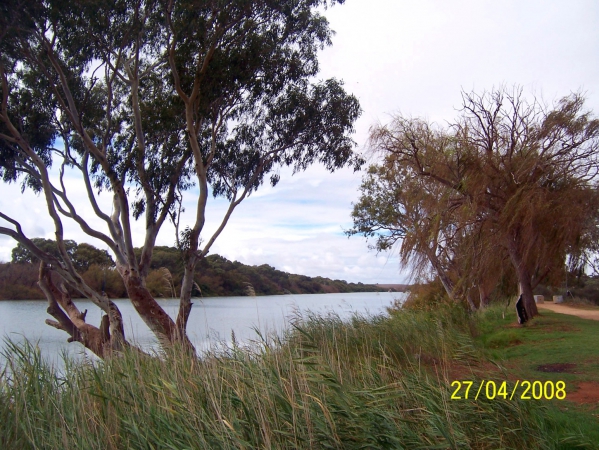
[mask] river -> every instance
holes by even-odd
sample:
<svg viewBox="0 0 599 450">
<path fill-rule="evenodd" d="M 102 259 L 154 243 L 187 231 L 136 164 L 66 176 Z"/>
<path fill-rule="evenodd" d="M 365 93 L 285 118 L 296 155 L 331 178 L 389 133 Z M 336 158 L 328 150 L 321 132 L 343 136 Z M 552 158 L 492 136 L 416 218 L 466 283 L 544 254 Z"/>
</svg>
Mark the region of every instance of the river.
<svg viewBox="0 0 599 450">
<path fill-rule="evenodd" d="M 200 352 L 216 345 L 230 344 L 233 330 L 236 340 L 241 344 L 258 339 L 257 329 L 264 335 L 274 332 L 280 334 L 288 327 L 291 319 L 308 311 L 322 315 L 333 313 L 345 320 L 355 313 L 364 314 L 380 314 L 396 299 L 403 299 L 406 294 L 381 292 L 377 293 L 351 293 L 229 297 L 195 298 L 188 324 L 188 335 Z M 22 342 L 25 338 L 38 345 L 45 359 L 62 365 L 60 356 L 63 352 L 75 358 L 91 357 L 80 343 L 67 343 L 67 334 L 44 324 L 45 319 L 50 317 L 46 312 L 46 302 L 42 300 L 27 300 L 13 301 L 0 301 L 0 336 L 10 339 L 14 342 Z M 114 300 L 124 317 L 126 338 L 147 350 L 158 347 L 155 337 L 139 317 L 127 299 Z M 81 311 L 88 309 L 87 322 L 98 326 L 101 319 L 101 310 L 88 300 L 77 300 L 77 304 Z M 178 310 L 178 299 L 158 300 L 162 306 L 173 318 Z"/>
</svg>

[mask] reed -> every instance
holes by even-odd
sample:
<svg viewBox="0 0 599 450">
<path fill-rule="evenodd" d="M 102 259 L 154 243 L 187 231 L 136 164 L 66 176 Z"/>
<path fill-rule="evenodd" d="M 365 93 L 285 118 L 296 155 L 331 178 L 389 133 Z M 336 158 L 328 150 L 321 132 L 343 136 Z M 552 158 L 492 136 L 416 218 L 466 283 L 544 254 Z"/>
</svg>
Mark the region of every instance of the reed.
<svg viewBox="0 0 599 450">
<path fill-rule="evenodd" d="M 485 449 L 508 448 L 557 448 L 563 436 L 541 406 L 518 401 L 451 401 L 449 369 L 457 360 L 466 365 L 476 363 L 480 356 L 471 335 L 475 320 L 461 310 L 449 308 L 433 313 L 405 311 L 387 316 L 356 316 L 345 322 L 334 315 L 320 316 L 309 313 L 295 318 L 290 331 L 282 336 L 256 334 L 254 342 L 215 349 L 196 359 L 176 350 L 151 357 L 129 352 L 97 364 L 67 362 L 61 374 L 45 363 L 36 347 L 5 342 L 4 356 L 9 360 L 0 379 L 0 449 L 141 449 L 158 448 L 187 449 L 239 449 L 270 448 L 285 449 L 468 448 Z"/>
</svg>

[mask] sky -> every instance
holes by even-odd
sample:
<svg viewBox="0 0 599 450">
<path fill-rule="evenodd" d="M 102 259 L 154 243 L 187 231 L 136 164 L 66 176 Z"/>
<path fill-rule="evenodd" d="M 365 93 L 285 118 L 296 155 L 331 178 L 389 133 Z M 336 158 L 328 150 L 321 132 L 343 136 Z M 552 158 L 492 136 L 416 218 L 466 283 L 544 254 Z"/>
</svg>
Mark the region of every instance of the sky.
<svg viewBox="0 0 599 450">
<path fill-rule="evenodd" d="M 332 46 L 321 51 L 319 79 L 337 78 L 344 81 L 346 90 L 359 98 L 362 112 L 353 137 L 359 150 L 373 163 L 366 146 L 370 126 L 387 123 L 393 114 L 423 118 L 442 125 L 456 118 L 462 91 L 479 93 L 502 86 L 521 86 L 527 95 L 539 97 L 549 104 L 572 92 L 583 92 L 587 99 L 586 108 L 599 112 L 599 2 L 592 0 L 548 1 L 428 0 L 349 0 L 323 11 L 335 33 Z M 280 182 L 274 189 L 266 185 L 240 204 L 210 252 L 251 265 L 268 264 L 286 272 L 366 283 L 402 283 L 408 280 L 410 270 L 400 269 L 396 251 L 376 255 L 365 238 L 359 236 L 347 237 L 343 232 L 352 226 L 351 216 L 352 202 L 357 202 L 363 171 L 340 170 L 332 174 L 321 167 L 315 166 L 295 175 L 282 169 Z M 53 227 L 46 214 L 43 201 L 28 191 L 22 195 L 18 186 L 2 184 L 0 188 L 0 211 L 21 218 L 27 236 L 53 238 Z M 206 237 L 217 228 L 226 207 L 225 201 L 211 199 L 207 214 Z M 103 247 L 80 232 L 73 224 L 66 223 L 65 237 Z M 9 238 L 0 236 L 0 260 L 9 261 L 11 249 L 17 244 Z M 66 189 L 75 199 L 82 198 L 81 180 L 69 176 Z M 194 194 L 192 190 L 187 196 L 182 226 L 192 223 Z M 175 245 L 174 228 L 165 226 L 158 239 L 158 245 Z M 139 246 L 143 238 L 143 224 L 136 222 L 134 239 Z M 81 202 L 83 215 L 94 216 Z M 100 197 L 103 204 L 109 205 L 108 195 Z"/>
</svg>

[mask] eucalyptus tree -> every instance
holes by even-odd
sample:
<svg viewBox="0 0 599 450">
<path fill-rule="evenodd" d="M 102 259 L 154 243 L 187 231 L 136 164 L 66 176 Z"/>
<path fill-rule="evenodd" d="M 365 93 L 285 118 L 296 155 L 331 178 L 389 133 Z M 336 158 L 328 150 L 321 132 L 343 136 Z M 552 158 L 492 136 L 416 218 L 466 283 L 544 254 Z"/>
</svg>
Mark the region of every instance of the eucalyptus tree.
<svg viewBox="0 0 599 450">
<path fill-rule="evenodd" d="M 371 134 L 372 147 L 405 168 L 427 185 L 441 186 L 451 192 L 461 211 L 454 216 L 459 227 L 469 226 L 478 236 L 477 250 L 483 273 L 492 273 L 500 262 L 497 257 L 507 255 L 516 274 L 527 311 L 531 317 L 538 313 L 532 291 L 535 284 L 562 272 L 568 255 L 580 254 L 582 245 L 588 245 L 588 236 L 596 235 L 598 200 L 596 185 L 598 168 L 599 121 L 584 109 L 584 99 L 577 93 L 564 98 L 549 108 L 535 100 L 527 101 L 521 90 L 500 89 L 482 94 L 463 94 L 463 106 L 459 118 L 446 129 L 433 132 L 433 126 L 423 121 L 396 117 L 389 125 L 375 127 Z"/>
<path fill-rule="evenodd" d="M 278 183 L 280 166 L 290 166 L 297 172 L 318 161 L 331 171 L 347 165 L 361 166 L 350 135 L 360 111 L 357 99 L 345 92 L 339 80 L 314 81 L 318 73 L 318 50 L 329 44 L 332 31 L 317 8 L 344 1 L 306 0 L 114 0 L 102 1 L 64 0 L 33 0 L 1 5 L 0 70 L 2 101 L 0 116 L 0 166 L 4 182 L 19 182 L 43 196 L 54 229 L 59 256 L 43 251 L 24 233 L 19 218 L 0 212 L 3 223 L 0 233 L 11 236 L 40 260 L 40 284 L 49 301 L 48 311 L 57 319 L 46 321 L 100 355 L 126 345 L 120 312 L 114 303 L 85 283 L 65 246 L 64 220 L 74 221 L 80 229 L 111 250 L 133 306 L 164 346 L 179 343 L 193 349 L 185 332 L 191 308 L 191 294 L 196 263 L 206 255 L 238 205 L 265 182 Z M 174 320 L 156 302 L 145 285 L 158 232 L 168 220 L 174 222 L 185 267 L 178 317 Z M 106 313 L 99 328 L 87 323 L 62 284 L 90 299 Z M 230 204 L 214 235 L 205 235 L 206 206 L 210 195 L 226 197 Z M 194 186 L 198 193 L 192 226 L 179 231 L 183 194 Z M 142 219 L 146 229 L 140 257 L 135 257 L 132 221 Z M 87 193 L 87 204 L 74 204 L 72 198 L 73 190 L 64 178 L 78 174 L 81 191 Z M 97 196 L 103 191 L 113 198 L 110 212 L 102 208 Z"/>
</svg>

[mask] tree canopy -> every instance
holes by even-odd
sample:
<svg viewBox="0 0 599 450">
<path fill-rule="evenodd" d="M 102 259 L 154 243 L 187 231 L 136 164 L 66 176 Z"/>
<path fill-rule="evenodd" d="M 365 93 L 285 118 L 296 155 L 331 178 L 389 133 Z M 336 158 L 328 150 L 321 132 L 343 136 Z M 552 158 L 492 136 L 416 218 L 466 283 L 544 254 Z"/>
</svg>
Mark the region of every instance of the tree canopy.
<svg viewBox="0 0 599 450">
<path fill-rule="evenodd" d="M 101 250 L 87 243 L 82 243 L 78 244 L 74 241 L 70 240 L 65 240 L 65 246 L 69 256 L 78 272 L 82 273 L 88 270 L 90 266 L 94 264 L 103 267 L 114 267 L 114 262 L 109 254 L 106 250 Z M 38 258 L 32 254 L 30 250 L 19 242 L 16 247 L 12 249 L 12 263 L 30 263 L 39 262 Z M 60 260 L 61 258 L 56 242 L 48 239 L 40 238 L 32 238 L 31 241 L 40 249 Z"/>
<path fill-rule="evenodd" d="M 99 354 L 126 344 L 117 306 L 86 284 L 67 249 L 63 220 L 73 220 L 83 231 L 110 249 L 134 307 L 164 345 L 180 342 L 192 348 L 185 331 L 190 310 L 195 264 L 207 254 L 237 206 L 266 180 L 275 186 L 279 178 L 278 168 L 289 165 L 297 172 L 318 161 L 331 171 L 350 164 L 358 169 L 363 160 L 354 154 L 350 133 L 360 112 L 358 101 L 343 90 L 342 82 L 335 79 L 316 81 L 319 49 L 330 44 L 331 30 L 316 8 L 341 2 L 318 0 L 247 1 L 165 0 L 130 1 L 37 0 L 3 5 L 0 20 L 0 74 L 2 102 L 0 113 L 0 174 L 4 180 L 38 192 L 46 201 L 48 215 L 54 225 L 59 258 L 43 249 L 25 235 L 17 218 L 0 211 L 0 217 L 9 225 L 0 227 L 1 233 L 12 237 L 42 262 L 41 283 L 55 314 L 51 325 L 64 330 Z M 174 222 L 185 266 L 178 317 L 173 322 L 145 287 L 158 233 L 167 220 Z M 57 274 L 62 282 L 94 301 L 107 315 L 100 328 L 87 324 L 47 271 Z M 229 199 L 229 207 L 214 235 L 203 235 L 209 193 Z M 193 187 L 198 191 L 192 226 L 180 231 L 183 193 Z M 66 178 L 76 176 L 89 201 L 86 206 L 72 203 Z M 131 221 L 143 220 L 146 229 L 141 254 L 135 254 Z M 112 211 L 102 210 L 97 195 L 103 192 L 112 197 Z M 91 225 L 88 209 L 104 224 L 100 227 Z"/>
<path fill-rule="evenodd" d="M 371 168 L 362 185 L 362 195 L 353 212 L 354 227 L 349 234 L 377 235 L 377 249 L 384 249 L 400 239 L 402 263 L 417 262 L 416 267 L 422 268 L 425 262 L 438 274 L 451 297 L 457 284 L 463 285 L 460 295 L 466 296 L 472 287 L 479 286 L 482 301 L 497 283 L 500 275 L 510 265 L 516 276 L 530 317 L 537 313 L 532 293 L 534 285 L 542 280 L 557 280 L 563 275 L 568 254 L 580 263 L 584 251 L 597 247 L 588 236 L 595 236 L 599 201 L 597 190 L 599 123 L 584 107 L 584 98 L 576 93 L 564 98 L 549 108 L 535 100 L 528 101 L 521 90 L 501 88 L 490 92 L 463 94 L 463 105 L 457 120 L 443 128 L 422 120 L 396 116 L 389 125 L 372 128 L 371 147 L 382 155 L 382 164 Z"/>
</svg>

